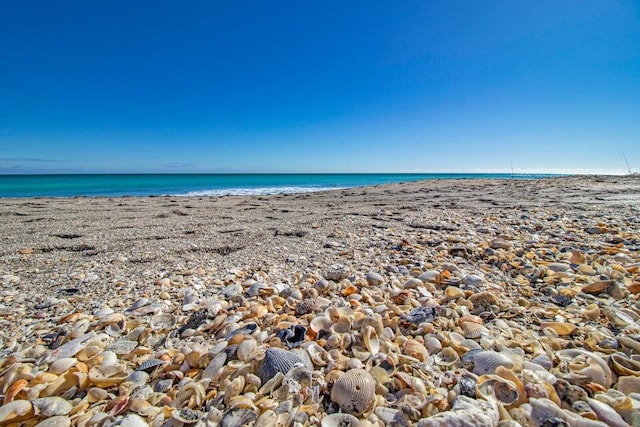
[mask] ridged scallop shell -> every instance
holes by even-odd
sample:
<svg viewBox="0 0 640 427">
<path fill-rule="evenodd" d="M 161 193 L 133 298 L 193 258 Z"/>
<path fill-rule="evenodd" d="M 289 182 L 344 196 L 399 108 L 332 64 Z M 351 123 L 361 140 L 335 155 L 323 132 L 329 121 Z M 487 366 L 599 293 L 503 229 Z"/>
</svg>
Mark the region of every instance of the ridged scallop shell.
<svg viewBox="0 0 640 427">
<path fill-rule="evenodd" d="M 479 351 L 474 354 L 472 359 L 474 364 L 473 373 L 477 375 L 481 375 L 495 373 L 496 368 L 499 366 L 503 366 L 507 368 L 513 368 L 514 364 L 513 360 L 507 356 L 501 353 L 493 351 Z"/>
<path fill-rule="evenodd" d="M 461 329 L 462 327 L 464 337 L 470 339 L 477 339 L 483 336 L 489 335 L 489 330 L 481 324 L 474 322 L 468 321 L 460 322 Z"/>
<path fill-rule="evenodd" d="M 258 374 L 263 384 L 270 380 L 272 378 L 279 372 L 285 374 L 296 364 L 302 364 L 303 362 L 302 358 L 295 353 L 277 348 L 270 348 L 266 350 L 264 358 L 261 363 L 258 370 Z"/>
<path fill-rule="evenodd" d="M 351 369 L 338 378 L 335 382 L 331 391 L 331 399 L 344 411 L 358 416 L 372 409 L 375 402 L 375 393 L 376 383 L 372 376 L 366 371 L 362 369 Z"/>
<path fill-rule="evenodd" d="M 321 422 L 321 427 L 358 427 L 360 424 L 360 420 L 354 416 L 350 414 L 344 413 L 336 413 L 325 416 Z"/>
<path fill-rule="evenodd" d="M 153 369 L 166 363 L 164 360 L 158 359 L 148 359 L 142 363 L 138 366 L 137 371 L 145 371 Z"/>
</svg>

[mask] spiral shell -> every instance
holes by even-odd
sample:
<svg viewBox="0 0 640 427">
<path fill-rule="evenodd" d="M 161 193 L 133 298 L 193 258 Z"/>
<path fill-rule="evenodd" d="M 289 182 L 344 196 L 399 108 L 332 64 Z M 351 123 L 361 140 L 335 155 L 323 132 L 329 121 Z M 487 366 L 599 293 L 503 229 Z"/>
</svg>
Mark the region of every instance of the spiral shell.
<svg viewBox="0 0 640 427">
<path fill-rule="evenodd" d="M 375 401 L 375 391 L 376 383 L 372 376 L 366 371 L 362 369 L 351 369 L 337 379 L 331 391 L 331 398 L 343 411 L 359 416 L 373 408 Z"/>
</svg>

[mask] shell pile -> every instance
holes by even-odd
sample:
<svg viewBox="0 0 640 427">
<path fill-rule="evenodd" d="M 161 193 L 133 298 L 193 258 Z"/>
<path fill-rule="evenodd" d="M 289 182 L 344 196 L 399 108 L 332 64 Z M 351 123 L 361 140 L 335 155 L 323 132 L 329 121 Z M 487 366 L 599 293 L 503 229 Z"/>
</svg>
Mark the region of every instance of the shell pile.
<svg viewBox="0 0 640 427">
<path fill-rule="evenodd" d="M 219 273 L 197 268 L 184 274 L 157 271 L 135 298 L 129 294 L 126 307 L 109 301 L 93 306 L 90 301 L 48 306 L 47 316 L 33 316 L 20 333 L 4 330 L 0 355 L 0 426 L 288 426 L 387 426 L 619 426 L 640 425 L 640 250 L 639 219 L 628 212 L 616 215 L 613 209 L 596 221 L 586 215 L 537 208 L 470 215 L 453 212 L 433 217 L 418 211 L 404 217 L 403 227 L 377 230 L 353 252 L 333 243 L 325 249 L 335 255 L 330 260 L 303 267 L 236 267 Z M 14 294 L 10 292 L 19 275 L 4 274 L 1 279 L 5 320 Z"/>
</svg>

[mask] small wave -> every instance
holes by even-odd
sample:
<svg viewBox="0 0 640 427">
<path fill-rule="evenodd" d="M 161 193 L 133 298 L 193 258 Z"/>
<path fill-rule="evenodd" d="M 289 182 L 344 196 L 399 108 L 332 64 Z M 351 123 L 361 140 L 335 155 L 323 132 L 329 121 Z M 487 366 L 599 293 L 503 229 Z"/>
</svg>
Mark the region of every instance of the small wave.
<svg viewBox="0 0 640 427">
<path fill-rule="evenodd" d="M 348 188 L 346 187 L 313 187 L 290 186 L 286 187 L 272 187 L 250 188 L 233 188 L 210 190 L 191 191 L 186 193 L 174 194 L 174 196 L 191 196 L 217 196 L 238 195 L 242 196 L 261 195 L 275 195 L 286 194 L 305 193 L 332 190 L 338 190 Z"/>
</svg>

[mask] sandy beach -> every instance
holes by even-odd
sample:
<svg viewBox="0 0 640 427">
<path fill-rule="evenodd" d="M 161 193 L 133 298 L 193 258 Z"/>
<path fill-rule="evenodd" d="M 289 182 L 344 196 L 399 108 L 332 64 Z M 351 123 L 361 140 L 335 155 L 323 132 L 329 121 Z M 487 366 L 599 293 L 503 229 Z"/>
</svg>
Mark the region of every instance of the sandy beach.
<svg viewBox="0 0 640 427">
<path fill-rule="evenodd" d="M 438 180 L 313 193 L 271 196 L 0 199 L 0 392 L 12 411 L 0 411 L 0 425 L 26 424 L 95 426 L 114 425 L 227 425 L 449 425 L 459 419 L 474 425 L 593 425 L 635 425 L 640 419 L 640 324 L 640 176 L 579 176 L 529 180 Z M 43 411 L 36 400 L 61 397 Z"/>
</svg>

